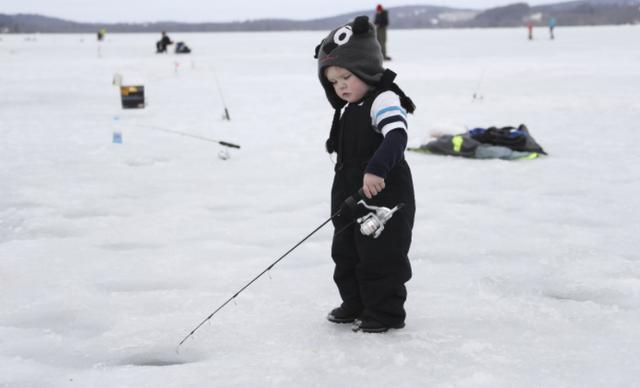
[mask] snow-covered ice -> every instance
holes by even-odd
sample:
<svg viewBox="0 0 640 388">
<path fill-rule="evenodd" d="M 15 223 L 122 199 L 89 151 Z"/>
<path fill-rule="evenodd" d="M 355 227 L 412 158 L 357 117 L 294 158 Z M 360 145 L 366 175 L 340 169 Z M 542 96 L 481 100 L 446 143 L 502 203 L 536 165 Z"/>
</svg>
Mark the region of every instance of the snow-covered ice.
<svg viewBox="0 0 640 388">
<path fill-rule="evenodd" d="M 93 35 L 2 35 L 0 43 L 0 387 L 336 387 L 632 387 L 640 381 L 640 257 L 638 250 L 640 210 L 640 152 L 640 96 L 640 26 L 559 28 L 554 42 L 540 29 L 534 41 L 527 41 L 525 29 L 390 31 L 390 67 L 399 74 L 398 82 L 419 106 L 410 123 L 410 146 L 420 145 L 432 130 L 526 123 L 549 157 L 531 161 L 471 160 L 406 153 L 414 174 L 418 208 L 411 255 L 414 273 L 409 288 L 407 328 L 382 335 L 357 334 L 325 320 L 326 313 L 339 302 L 329 255 L 332 228 L 324 228 L 223 309 L 176 352 L 176 344 L 216 307 L 329 216 L 329 194 L 333 163 L 323 150 L 332 114 L 316 76 L 313 50 L 326 32 L 169 34 L 194 49 L 189 56 L 154 55 L 155 34 L 111 34 L 99 45 Z M 148 106 L 141 110 L 122 110 L 113 77 L 118 72 L 127 84 L 145 84 Z M 220 145 L 160 129 L 241 144 L 226 161 L 219 158 Z M 123 144 L 112 144 L 112 132 L 122 130 Z M 221 120 L 225 103 L 233 120 Z"/>
</svg>

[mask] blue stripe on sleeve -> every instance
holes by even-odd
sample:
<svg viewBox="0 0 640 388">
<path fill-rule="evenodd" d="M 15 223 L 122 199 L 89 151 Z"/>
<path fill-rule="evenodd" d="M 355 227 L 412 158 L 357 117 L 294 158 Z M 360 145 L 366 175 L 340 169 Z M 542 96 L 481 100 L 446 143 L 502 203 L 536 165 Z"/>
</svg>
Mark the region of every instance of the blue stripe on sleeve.
<svg viewBox="0 0 640 388">
<path fill-rule="evenodd" d="M 377 122 L 378 117 L 381 115 L 390 111 L 396 110 L 400 111 L 403 116 L 406 117 L 406 112 L 402 107 L 398 106 L 389 106 L 377 112 L 376 115 L 375 119 Z"/>
</svg>

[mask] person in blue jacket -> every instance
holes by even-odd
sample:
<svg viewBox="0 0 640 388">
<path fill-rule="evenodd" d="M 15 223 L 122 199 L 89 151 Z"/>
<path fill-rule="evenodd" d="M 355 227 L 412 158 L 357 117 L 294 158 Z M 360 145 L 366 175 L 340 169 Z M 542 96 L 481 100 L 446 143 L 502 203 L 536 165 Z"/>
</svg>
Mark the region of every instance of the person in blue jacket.
<svg viewBox="0 0 640 388">
<path fill-rule="evenodd" d="M 552 40 L 555 38 L 554 34 L 554 30 L 556 26 L 556 19 L 552 17 L 552 18 L 549 19 L 548 24 L 550 36 L 550 40 L 551 38 Z"/>
</svg>

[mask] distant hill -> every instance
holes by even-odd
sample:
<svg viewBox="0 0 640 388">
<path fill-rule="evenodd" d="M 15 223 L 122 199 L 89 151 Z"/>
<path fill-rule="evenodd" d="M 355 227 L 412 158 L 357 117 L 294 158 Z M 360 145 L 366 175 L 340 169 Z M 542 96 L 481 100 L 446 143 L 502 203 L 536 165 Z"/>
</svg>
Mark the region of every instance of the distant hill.
<svg viewBox="0 0 640 388">
<path fill-rule="evenodd" d="M 521 25 L 530 20 L 537 24 L 544 25 L 552 17 L 556 19 L 559 25 L 599 25 L 640 24 L 640 0 L 581 0 L 537 6 L 531 6 L 526 3 L 516 3 L 505 6 L 487 9 L 482 11 L 425 5 L 421 6 L 406 6 L 389 8 L 391 28 L 399 29 L 418 28 L 512 27 Z M 306 20 L 269 19 L 249 20 L 241 22 L 205 23 L 158 22 L 150 23 L 82 23 L 32 14 L 0 15 L 0 33 L 93 33 L 104 27 L 110 32 L 158 32 L 164 30 L 172 32 L 252 31 L 321 30 L 328 30 L 359 15 L 366 14 L 373 16 L 372 10 L 367 10 L 318 19 Z"/>
</svg>

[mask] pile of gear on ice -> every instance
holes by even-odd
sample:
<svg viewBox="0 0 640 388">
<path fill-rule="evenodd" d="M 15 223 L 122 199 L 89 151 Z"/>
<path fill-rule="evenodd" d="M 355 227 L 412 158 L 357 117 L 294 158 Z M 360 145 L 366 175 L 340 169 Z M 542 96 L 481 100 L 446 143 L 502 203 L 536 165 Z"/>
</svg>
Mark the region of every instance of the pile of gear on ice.
<svg viewBox="0 0 640 388">
<path fill-rule="evenodd" d="M 446 134 L 440 134 L 433 140 L 417 148 L 412 148 L 408 150 L 426 153 L 456 156 L 479 159 L 492 159 L 496 158 L 508 160 L 529 159 L 534 159 L 547 154 L 531 135 L 528 129 L 523 123 L 516 127 L 503 127 L 475 128 L 463 133 L 454 135 Z"/>
</svg>

